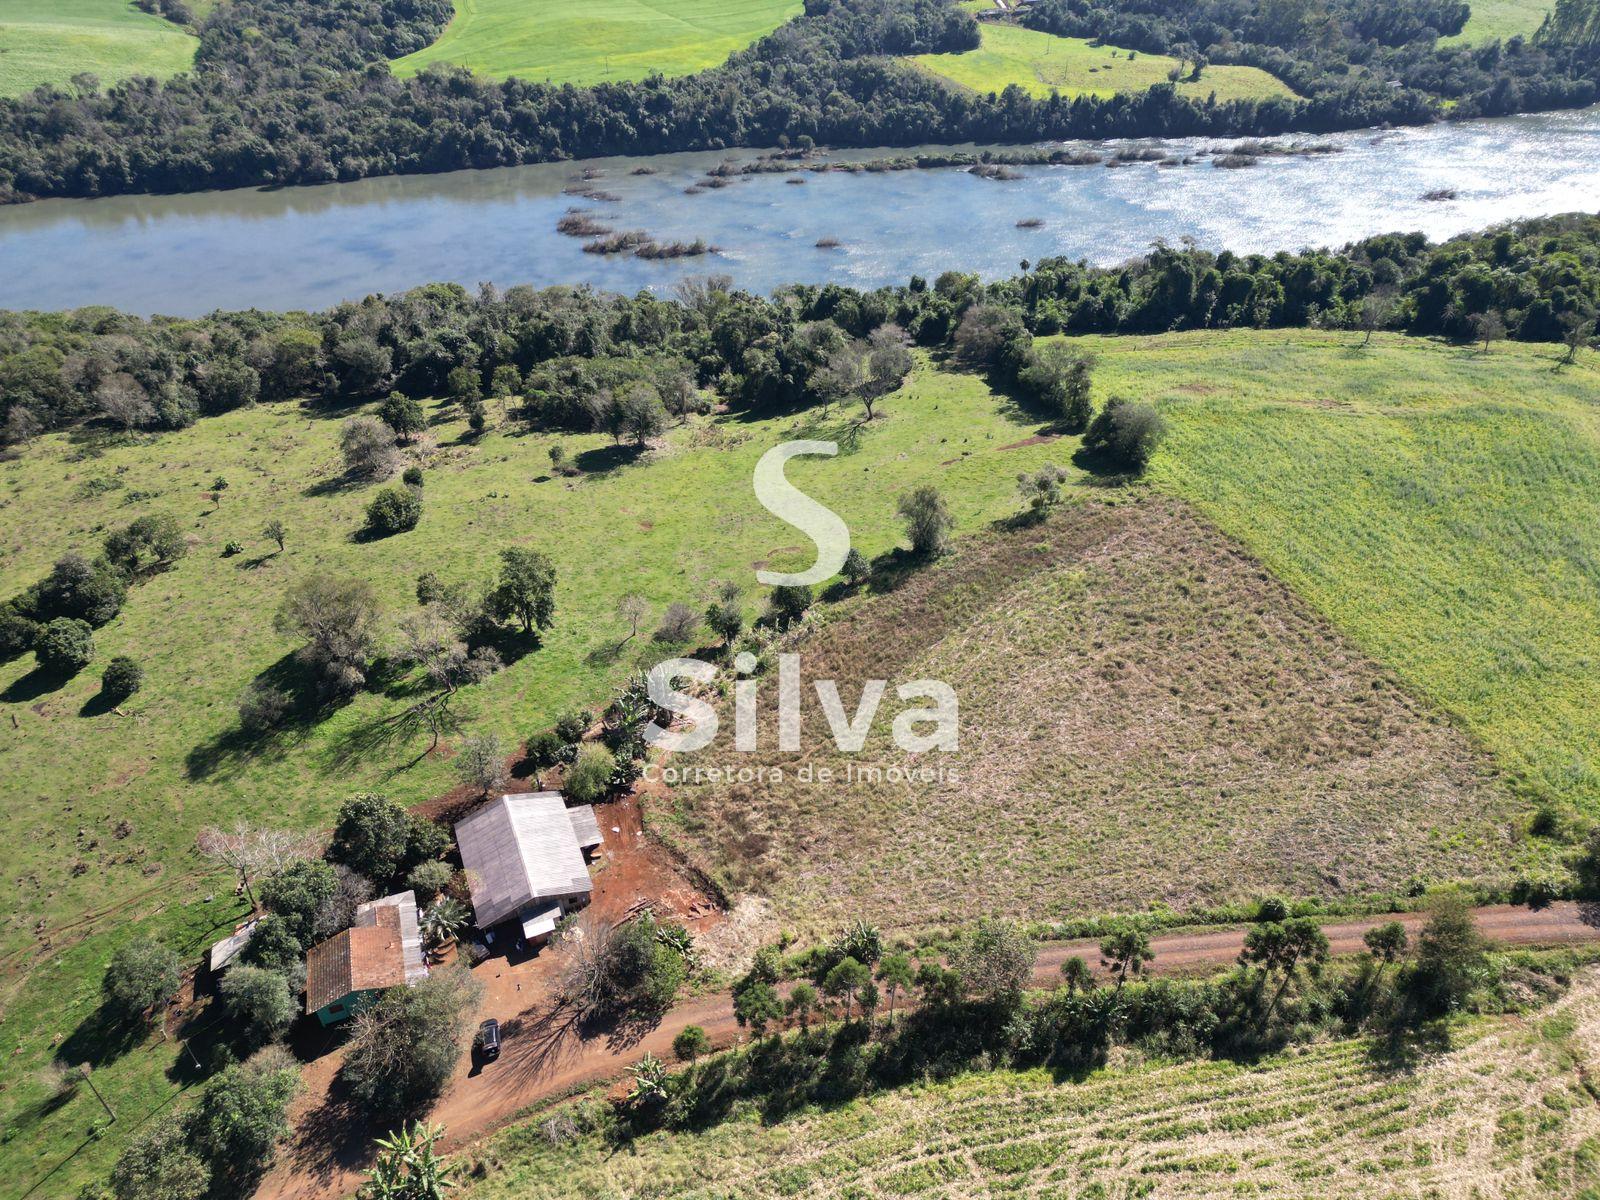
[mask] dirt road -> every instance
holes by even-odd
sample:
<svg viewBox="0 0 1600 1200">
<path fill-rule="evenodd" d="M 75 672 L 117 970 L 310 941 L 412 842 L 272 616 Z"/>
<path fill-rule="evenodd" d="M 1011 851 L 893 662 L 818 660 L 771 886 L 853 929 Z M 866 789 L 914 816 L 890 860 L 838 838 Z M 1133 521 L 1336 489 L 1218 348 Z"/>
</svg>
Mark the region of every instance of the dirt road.
<svg viewBox="0 0 1600 1200">
<path fill-rule="evenodd" d="M 673 1037 L 689 1025 L 702 1026 L 718 1049 L 732 1044 L 742 1037 L 724 992 L 685 1001 L 650 1028 L 587 1035 L 550 1003 L 550 958 L 542 956 L 523 963 L 489 968 L 490 1005 L 499 1005 L 504 1047 L 500 1060 L 478 1071 L 463 1057 L 457 1076 L 428 1119 L 446 1128 L 448 1149 L 455 1149 L 512 1120 L 523 1110 L 617 1077 L 647 1052 L 670 1061 Z M 307 1070 L 308 1103 L 298 1107 L 295 1136 L 256 1195 L 267 1200 L 318 1200 L 350 1194 L 360 1182 L 366 1142 L 337 1135 L 354 1123 L 340 1122 L 337 1102 L 327 1094 L 339 1056 L 327 1055 Z M 1524 946 L 1550 946 L 1600 941 L 1600 906 L 1561 902 L 1539 910 L 1508 906 L 1481 907 L 1475 914 L 1482 933 L 1500 944 Z M 1212 969 L 1232 963 L 1243 946 L 1243 927 L 1197 933 L 1178 933 L 1150 939 L 1155 956 L 1147 971 L 1165 974 Z M 1323 927 L 1335 956 L 1361 952 L 1366 929 L 1396 919 L 1414 933 L 1426 919 L 1418 913 L 1327 923 Z M 1060 964 L 1079 955 L 1098 971 L 1098 942 L 1086 940 L 1043 945 L 1037 958 L 1035 983 L 1051 987 L 1059 978 Z"/>
</svg>

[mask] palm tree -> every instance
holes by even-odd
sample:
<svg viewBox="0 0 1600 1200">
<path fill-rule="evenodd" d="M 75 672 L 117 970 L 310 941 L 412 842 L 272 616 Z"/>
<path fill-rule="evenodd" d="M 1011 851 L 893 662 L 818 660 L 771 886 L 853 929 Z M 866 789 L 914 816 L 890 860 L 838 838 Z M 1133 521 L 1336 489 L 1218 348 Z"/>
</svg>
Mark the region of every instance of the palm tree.
<svg viewBox="0 0 1600 1200">
<path fill-rule="evenodd" d="M 435 1144 L 443 1135 L 443 1128 L 417 1123 L 402 1127 L 396 1134 L 375 1139 L 379 1154 L 368 1180 L 359 1191 L 360 1200 L 443 1200 L 446 1191 L 457 1185 L 449 1178 L 457 1168 L 447 1163 L 435 1153 Z"/>
<path fill-rule="evenodd" d="M 431 943 L 438 945 L 455 937 L 468 924 L 469 916 L 466 908 L 460 901 L 448 896 L 442 896 L 423 912 L 420 924 L 425 935 Z"/>
</svg>

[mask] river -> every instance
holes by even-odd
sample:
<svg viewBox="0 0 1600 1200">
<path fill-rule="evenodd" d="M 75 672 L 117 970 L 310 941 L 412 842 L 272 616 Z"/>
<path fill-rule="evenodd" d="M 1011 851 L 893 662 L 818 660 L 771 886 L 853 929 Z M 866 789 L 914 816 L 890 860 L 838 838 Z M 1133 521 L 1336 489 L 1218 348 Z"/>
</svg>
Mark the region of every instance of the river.
<svg viewBox="0 0 1600 1200">
<path fill-rule="evenodd" d="M 1020 180 L 988 180 L 959 169 L 743 176 L 722 189 L 684 193 L 724 159 L 750 160 L 755 152 L 692 154 L 386 178 L 302 188 L 44 202 L 0 209 L 0 307 L 54 309 L 101 303 L 134 312 L 194 315 L 220 308 L 314 309 L 376 291 L 392 292 L 433 280 L 545 285 L 584 282 L 612 290 L 665 289 L 686 275 L 724 273 L 759 293 L 786 283 L 832 280 L 869 287 L 959 268 L 993 278 L 1015 272 L 1020 261 L 1058 253 L 1107 265 L 1142 252 L 1157 238 L 1246 252 L 1336 245 L 1377 232 L 1419 230 L 1437 238 L 1515 218 L 1600 207 L 1600 109 L 1330 136 L 1338 154 L 1262 158 L 1250 169 L 1223 170 L 1204 157 L 1190 165 L 1022 167 Z M 664 261 L 584 253 L 581 240 L 556 233 L 556 220 L 575 206 L 617 230 L 643 230 L 662 240 L 704 239 L 719 248 L 712 256 Z M 568 194 L 586 167 L 601 173 L 586 184 L 616 198 L 594 200 Z M 1180 157 L 1228 145 L 1223 139 L 1161 143 Z M 864 152 L 839 157 L 863 159 L 906 152 Z"/>
</svg>

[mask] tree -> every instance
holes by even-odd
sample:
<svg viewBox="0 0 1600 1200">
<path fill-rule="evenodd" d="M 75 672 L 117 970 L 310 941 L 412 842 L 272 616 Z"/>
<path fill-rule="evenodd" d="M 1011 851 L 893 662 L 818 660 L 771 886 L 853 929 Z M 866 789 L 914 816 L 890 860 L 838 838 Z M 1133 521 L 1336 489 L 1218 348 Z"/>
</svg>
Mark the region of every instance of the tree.
<svg viewBox="0 0 1600 1200">
<path fill-rule="evenodd" d="M 279 916 L 290 933 L 304 947 L 316 941 L 318 918 L 339 887 L 334 868 L 328 863 L 314 858 L 294 862 L 268 876 L 260 887 L 262 903 L 271 912 Z"/>
<path fill-rule="evenodd" d="M 611 1018 L 629 1012 L 656 1014 L 667 1010 L 687 974 L 680 927 L 661 925 L 648 910 L 619 925 L 586 912 L 562 940 L 560 995 L 583 1014 Z"/>
<path fill-rule="evenodd" d="M 1153 957 L 1148 937 L 1143 929 L 1131 923 L 1122 923 L 1103 939 L 1100 945 L 1101 965 L 1111 971 L 1116 980 L 1116 990 L 1120 992 L 1128 976 L 1142 974 L 1144 967 Z"/>
<path fill-rule="evenodd" d="M 357 578 L 317 574 L 303 577 L 288 589 L 273 622 L 279 634 L 302 636 L 306 643 L 295 656 L 316 673 L 320 689 L 327 695 L 345 695 L 365 684 L 366 672 L 377 648 L 379 609 L 375 590 L 367 581 Z"/>
<path fill-rule="evenodd" d="M 284 552 L 287 533 L 287 526 L 281 519 L 275 518 L 266 523 L 262 531 L 262 536 L 276 543 L 279 553 Z"/>
<path fill-rule="evenodd" d="M 1473 316 L 1470 321 L 1475 340 L 1482 343 L 1482 353 L 1488 354 L 1492 343 L 1505 338 L 1506 330 L 1504 319 L 1498 311 L 1490 310 Z"/>
<path fill-rule="evenodd" d="M 111 1188 L 116 1200 L 198 1200 L 207 1194 L 211 1183 L 209 1166 L 190 1145 L 187 1120 L 175 1114 L 156 1121 L 137 1134 L 119 1156 L 111 1173 Z"/>
<path fill-rule="evenodd" d="M 1082 429 L 1088 422 L 1092 412 L 1091 402 L 1093 357 L 1076 351 L 1061 342 L 1034 345 L 1018 377 L 1018 384 L 1064 426 L 1072 430 Z"/>
<path fill-rule="evenodd" d="M 866 381 L 861 393 L 868 421 L 874 418 L 873 405 L 876 399 L 897 390 L 914 367 L 914 359 L 906 344 L 906 332 L 899 326 L 891 323 L 880 326 L 869 335 L 866 365 Z"/>
<path fill-rule="evenodd" d="M 393 987 L 356 1017 L 342 1072 L 354 1099 L 368 1116 L 378 1121 L 413 1115 L 436 1098 L 448 1080 L 461 1051 L 482 985 L 462 968 L 435 971 L 412 987 Z"/>
<path fill-rule="evenodd" d="M 679 1032 L 673 1040 L 673 1053 L 678 1060 L 688 1062 L 692 1065 L 704 1054 L 711 1050 L 711 1041 L 705 1030 L 700 1025 L 689 1025 Z"/>
<path fill-rule="evenodd" d="M 458 775 L 464 783 L 477 788 L 482 796 L 487 798 L 491 792 L 504 786 L 506 781 L 505 752 L 498 736 L 491 732 L 470 735 L 463 742 L 455 764 Z"/>
<path fill-rule="evenodd" d="M 236 963 L 229 967 L 218 986 L 231 1025 L 243 1033 L 243 1040 L 252 1047 L 275 1040 L 287 1030 L 299 1012 L 287 978 L 275 971 L 257 966 Z"/>
<path fill-rule="evenodd" d="M 858 587 L 870 578 L 872 571 L 871 565 L 863 554 L 856 547 L 851 547 L 842 566 L 842 574 L 848 584 L 854 587 Z"/>
<path fill-rule="evenodd" d="M 1099 458 L 1115 469 L 1130 472 L 1143 471 L 1166 432 L 1166 423 L 1151 406 L 1112 397 L 1090 424 L 1083 437 L 1083 450 L 1091 456 Z"/>
<path fill-rule="evenodd" d="M 665 432 L 670 419 L 655 388 L 645 383 L 634 383 L 617 402 L 617 425 L 619 433 L 632 438 L 637 446 L 642 447 L 651 439 Z"/>
<path fill-rule="evenodd" d="M 106 559 L 127 577 L 131 579 L 155 567 L 165 567 L 183 557 L 188 552 L 188 546 L 175 517 L 169 513 L 142 515 L 125 528 L 107 536 L 104 543 Z"/>
<path fill-rule="evenodd" d="M 596 742 L 580 746 L 575 762 L 568 768 L 565 778 L 565 791 L 569 797 L 581 804 L 592 804 L 601 801 L 609 794 L 611 780 L 616 768 L 616 759 L 610 750 Z"/>
<path fill-rule="evenodd" d="M 245 733 L 258 736 L 266 734 L 281 725 L 293 706 L 293 700 L 288 693 L 263 681 L 256 681 L 247 687 L 241 696 L 238 706 L 239 724 Z"/>
<path fill-rule="evenodd" d="M 1063 961 L 1059 969 L 1068 995 L 1072 996 L 1081 991 L 1086 992 L 1093 990 L 1095 985 L 1092 973 L 1086 961 L 1080 956 L 1074 955 Z"/>
<path fill-rule="evenodd" d="M 82 620 L 95 627 L 103 626 L 119 613 L 127 594 L 127 584 L 119 571 L 103 558 L 91 561 L 75 553 L 68 553 L 56 561 L 49 575 L 31 587 L 13 602 L 19 613 L 41 624 L 59 617 Z"/>
<path fill-rule="evenodd" d="M 422 498 L 420 490 L 402 485 L 380 489 L 370 501 L 365 514 L 365 530 L 370 537 L 380 538 L 410 531 L 416 527 L 422 514 Z"/>
<path fill-rule="evenodd" d="M 1403 957 L 1408 947 L 1409 941 L 1405 927 L 1397 921 L 1392 921 L 1367 930 L 1362 937 L 1371 956 L 1380 963 L 1393 964 Z"/>
<path fill-rule="evenodd" d="M 96 407 L 106 419 L 126 432 L 153 424 L 157 414 L 144 388 L 127 372 L 116 372 L 100 382 L 93 391 Z"/>
<path fill-rule="evenodd" d="M 196 389 L 201 410 L 209 414 L 218 414 L 253 405 L 256 401 L 260 391 L 260 377 L 256 370 L 237 358 L 224 356 L 204 364 L 196 373 Z"/>
<path fill-rule="evenodd" d="M 182 964 L 176 953 L 154 939 L 145 937 L 136 939 L 119 948 L 110 961 L 102 981 L 102 992 L 108 1007 L 117 1019 L 130 1024 L 148 1012 L 153 1014 L 178 992 L 182 979 Z"/>
<path fill-rule="evenodd" d="M 1018 474 L 1018 494 L 1027 506 L 1028 513 L 1036 520 L 1042 520 L 1050 510 L 1060 504 L 1062 497 L 1062 485 L 1068 477 L 1067 472 L 1059 466 L 1045 465 L 1035 472 Z"/>
<path fill-rule="evenodd" d="M 423 912 L 421 922 L 422 931 L 432 944 L 440 945 L 456 937 L 469 922 L 469 915 L 465 905 L 452 897 L 444 896 L 438 899 Z"/>
<path fill-rule="evenodd" d="M 688 642 L 694 638 L 698 632 L 702 621 L 701 615 L 685 602 L 675 602 L 668 606 L 658 627 L 653 636 L 654 641 L 670 644 L 680 644 Z"/>
<path fill-rule="evenodd" d="M 846 342 L 829 352 L 823 365 L 812 372 L 808 384 L 812 392 L 828 406 L 862 393 L 866 385 L 866 353 L 859 342 Z M 868 413 L 871 420 L 869 404 Z"/>
<path fill-rule="evenodd" d="M 244 1184 L 254 1181 L 272 1162 L 272 1150 L 290 1129 L 287 1110 L 299 1089 L 299 1068 L 291 1054 L 280 1046 L 271 1046 L 249 1060 L 226 1068 L 202 1090 L 189 1139 L 219 1175 L 233 1183 L 232 1195 L 249 1195 L 252 1189 Z M 247 968 L 234 967 L 224 978 Z"/>
<path fill-rule="evenodd" d="M 774 586 L 770 598 L 771 609 L 774 616 L 782 625 L 787 626 L 800 618 L 815 600 L 810 585 L 785 584 Z"/>
<path fill-rule="evenodd" d="M 450 865 L 437 859 L 420 862 L 407 876 L 407 884 L 424 902 L 429 901 L 447 889 L 454 879 L 454 870 Z"/>
<path fill-rule="evenodd" d="M 821 999 L 815 987 L 808 982 L 800 981 L 794 986 L 784 1007 L 787 1014 L 796 1018 L 803 1032 L 808 1032 L 810 1017 L 820 1007 Z"/>
<path fill-rule="evenodd" d="M 396 435 L 409 442 L 426 427 L 426 415 L 419 401 L 398 392 L 391 392 L 389 396 L 379 407 L 377 414 L 381 421 L 391 427 Z"/>
<path fill-rule="evenodd" d="M 303 966 L 305 947 L 291 932 L 282 918 L 275 914 L 268 914 L 258 920 L 253 934 L 240 956 L 241 964 L 259 966 L 289 978 Z"/>
<path fill-rule="evenodd" d="M 1266 1017 L 1269 1021 L 1276 1012 L 1284 994 L 1296 978 L 1301 967 L 1319 968 L 1328 956 L 1328 941 L 1318 924 L 1312 918 L 1300 917 L 1281 922 L 1259 923 L 1246 932 L 1244 946 L 1239 956 L 1240 964 L 1258 966 L 1269 978 L 1278 974 L 1280 980 L 1267 1009 Z"/>
<path fill-rule="evenodd" d="M 330 862 L 341 863 L 372 880 L 389 881 L 398 874 L 405 858 L 410 830 L 410 818 L 405 809 L 379 794 L 363 793 L 350 798 L 340 807 L 328 853 Z"/>
<path fill-rule="evenodd" d="M 783 1005 L 773 984 L 765 980 L 754 980 L 734 990 L 733 999 L 734 1015 L 740 1027 L 749 1027 L 755 1037 L 763 1037 L 769 1024 L 782 1019 Z"/>
<path fill-rule="evenodd" d="M 1397 306 L 1397 294 L 1391 289 L 1376 289 L 1364 297 L 1357 311 L 1356 325 L 1364 334 L 1361 348 L 1369 346 L 1375 332 L 1388 327 L 1394 317 Z"/>
<path fill-rule="evenodd" d="M 1567 315 L 1563 320 L 1563 331 L 1562 341 L 1566 348 L 1566 352 L 1561 361 L 1563 365 L 1572 365 L 1576 363 L 1579 352 L 1587 344 L 1595 329 L 1595 321 L 1583 317 L 1576 313 Z"/>
<path fill-rule="evenodd" d="M 645 598 L 635 593 L 627 593 L 619 598 L 616 605 L 617 616 L 627 624 L 629 629 L 628 636 L 618 645 L 625 645 L 637 636 L 640 624 L 649 613 L 649 604 Z"/>
<path fill-rule="evenodd" d="M 353 478 L 375 480 L 387 478 L 398 468 L 400 456 L 395 447 L 395 430 L 386 423 L 371 416 L 359 415 L 344 421 L 340 433 L 340 450 L 345 472 Z"/>
<path fill-rule="evenodd" d="M 215 826 L 204 827 L 197 836 L 197 848 L 201 854 L 232 869 L 236 873 L 238 890 L 244 893 L 253 908 L 256 902 L 251 881 L 260 874 L 280 871 L 293 862 L 314 856 L 304 835 L 269 829 L 256 829 L 240 818 L 227 833 Z"/>
<path fill-rule="evenodd" d="M 877 970 L 877 979 L 887 993 L 890 1009 L 890 1019 L 893 1019 L 897 998 L 900 992 L 907 991 L 913 986 L 914 976 L 909 957 L 902 953 L 894 953 L 882 957 Z"/>
<path fill-rule="evenodd" d="M 54 674 L 68 675 L 74 674 L 89 664 L 95 656 L 95 646 L 92 627 L 86 622 L 75 618 L 57 618 L 47 623 L 37 637 L 33 647 L 40 668 Z"/>
<path fill-rule="evenodd" d="M 958 942 L 950 954 L 950 966 L 959 974 L 968 993 L 986 1002 L 1010 1006 L 1016 1004 L 1031 981 L 1036 952 L 1034 944 L 1018 926 L 985 918 Z"/>
<path fill-rule="evenodd" d="M 905 522 L 913 553 L 926 558 L 938 557 L 948 551 L 949 537 L 954 521 L 938 490 L 931 485 L 922 485 L 902 495 L 897 504 L 897 511 Z"/>
<path fill-rule="evenodd" d="M 230 482 L 223 476 L 219 475 L 214 477 L 209 486 L 209 497 L 212 502 L 214 510 L 219 509 L 222 496 L 230 486 Z"/>
<path fill-rule="evenodd" d="M 1433 898 L 1431 916 L 1418 935 L 1414 957 L 1404 985 L 1413 1013 L 1419 1017 L 1444 1016 L 1460 1008 L 1472 990 L 1481 985 L 1489 976 L 1485 942 L 1477 928 L 1469 901 L 1461 893 L 1452 891 Z"/>
<path fill-rule="evenodd" d="M 725 648 L 732 648 L 744 627 L 744 615 L 741 591 L 737 584 L 728 581 L 718 589 L 716 597 L 706 610 L 706 621 L 713 633 L 721 639 Z"/>
<path fill-rule="evenodd" d="M 440 1157 L 434 1148 L 443 1134 L 444 1128 L 417 1123 L 403 1126 L 395 1134 L 374 1139 L 378 1154 L 370 1175 L 358 1192 L 358 1200 L 444 1200 L 445 1193 L 456 1185 L 451 1178 L 459 1168 Z"/>
<path fill-rule="evenodd" d="M 556 570 L 550 560 L 540 552 L 518 548 L 508 548 L 501 552 L 501 572 L 498 584 L 490 594 L 487 604 L 495 618 L 501 620 L 515 619 L 520 622 L 524 634 L 532 635 L 535 630 L 544 631 L 553 625 L 555 609 Z"/>
<path fill-rule="evenodd" d="M 108 663 L 102 675 L 101 692 L 107 703 L 117 705 L 125 701 L 141 689 L 143 681 L 143 670 L 133 658 L 118 655 Z"/>
<path fill-rule="evenodd" d="M 860 992 L 871 980 L 870 969 L 854 958 L 848 956 L 835 964 L 822 979 L 821 990 L 823 994 L 835 1000 L 843 1000 L 845 1008 L 845 1020 L 851 1020 L 854 1002 Z"/>
</svg>

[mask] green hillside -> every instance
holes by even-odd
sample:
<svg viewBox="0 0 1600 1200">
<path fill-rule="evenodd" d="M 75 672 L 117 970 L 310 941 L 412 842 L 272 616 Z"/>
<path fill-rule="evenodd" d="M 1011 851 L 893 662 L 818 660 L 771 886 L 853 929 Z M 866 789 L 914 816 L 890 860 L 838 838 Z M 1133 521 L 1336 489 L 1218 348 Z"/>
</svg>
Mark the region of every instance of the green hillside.
<svg viewBox="0 0 1600 1200">
<path fill-rule="evenodd" d="M 189 68 L 199 41 L 159 16 L 137 10 L 129 0 L 0 0 L 0 96 L 20 95 L 43 83 L 66 85 L 73 75 L 86 72 L 97 75 L 103 86 L 137 74 L 165 78 Z"/>
</svg>

